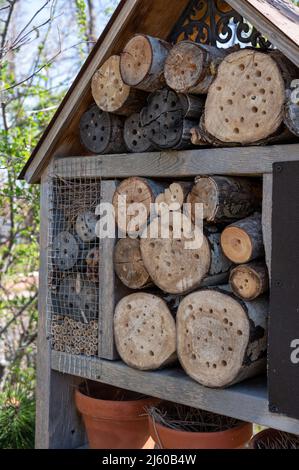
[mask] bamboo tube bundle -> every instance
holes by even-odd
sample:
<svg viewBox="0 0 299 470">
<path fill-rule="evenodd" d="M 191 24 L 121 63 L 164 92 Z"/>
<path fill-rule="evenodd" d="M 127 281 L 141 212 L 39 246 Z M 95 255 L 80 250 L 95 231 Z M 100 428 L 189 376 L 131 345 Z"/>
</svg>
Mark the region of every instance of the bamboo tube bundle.
<svg viewBox="0 0 299 470">
<path fill-rule="evenodd" d="M 164 64 L 171 47 L 171 45 L 165 41 L 148 35 L 138 34 L 130 39 L 126 45 L 121 55 L 120 64 L 120 71 L 123 82 L 128 85 L 144 91 L 152 92 L 161 88 L 165 85 L 164 70 Z"/>
<path fill-rule="evenodd" d="M 132 294 L 123 298 L 116 306 L 114 318 L 114 331 L 116 346 L 119 354 L 123 361 L 131 367 L 143 370 L 155 370 L 170 364 L 176 360 L 176 331 L 174 319 L 166 303 L 160 297 L 147 293 L 142 292 Z"/>
<path fill-rule="evenodd" d="M 169 210 L 181 210 L 189 192 L 191 189 L 192 183 L 185 181 L 175 181 L 168 186 L 163 193 L 159 194 L 156 198 L 155 203 L 164 205 Z"/>
<path fill-rule="evenodd" d="M 233 223 L 225 228 L 221 235 L 221 246 L 224 253 L 233 263 L 242 264 L 264 256 L 264 249 L 262 228 L 261 215 L 260 213 L 256 213 L 251 216 Z"/>
<path fill-rule="evenodd" d="M 83 113 L 81 117 L 79 126 L 80 138 L 82 144 L 89 152 L 97 154 L 106 154 L 121 153 L 126 151 L 126 148 L 123 136 L 124 121 L 121 117 L 111 113 L 105 112 L 100 109 L 95 105 L 93 105 Z"/>
<path fill-rule="evenodd" d="M 130 87 L 123 82 L 120 72 L 120 56 L 116 55 L 113 55 L 104 62 L 104 63 L 93 76 L 91 85 L 92 95 L 98 107 L 103 111 L 116 114 L 128 116 L 135 112 L 140 111 L 145 101 L 146 95 L 144 92 Z"/>
<path fill-rule="evenodd" d="M 227 54 L 227 51 L 209 45 L 199 44 L 189 40 L 178 42 L 171 50 L 166 60 L 164 72 L 167 85 L 179 93 L 206 94 L 217 73 L 218 66 Z"/>
<path fill-rule="evenodd" d="M 142 260 L 140 248 L 140 240 L 135 238 L 126 238 L 124 239 L 120 239 L 117 243 L 114 250 L 114 265 L 115 271 L 122 283 L 131 289 L 142 289 L 150 286 L 152 282 Z"/>
<path fill-rule="evenodd" d="M 139 233 L 147 223 L 151 209 L 151 204 L 155 202 L 156 196 L 165 190 L 165 184 L 154 181 L 150 179 L 136 177 L 132 177 L 124 180 L 119 184 L 113 196 L 112 201 L 115 213 L 115 220 L 120 230 L 124 233 Z M 141 211 L 134 207 L 134 203 L 142 203 L 143 206 Z M 126 200 L 122 201 L 125 196 Z"/>
<path fill-rule="evenodd" d="M 282 71 L 281 65 L 284 61 L 275 54 L 267 54 L 250 49 L 245 49 L 232 53 L 226 56 L 218 68 L 217 76 L 208 91 L 204 115 L 200 123 L 199 130 L 194 129 L 192 142 L 198 144 L 203 140 L 212 144 L 218 145 L 264 143 L 269 139 L 280 134 L 283 122 L 283 110 L 285 101 L 286 71 Z M 195 139 L 198 134 L 200 139 Z"/>
<path fill-rule="evenodd" d="M 248 301 L 253 300 L 258 297 L 262 294 L 268 291 L 269 285 L 269 280 L 268 271 L 264 261 L 253 261 L 249 263 L 236 266 L 235 268 L 231 270 L 230 275 L 229 282 L 232 290 L 235 295 L 240 298 Z"/>
<path fill-rule="evenodd" d="M 179 360 L 188 375 L 203 385 L 210 387 L 225 387 L 241 381 L 265 371 L 266 367 L 267 330 L 268 301 L 264 297 L 248 302 L 242 301 L 223 289 L 204 289 L 192 293 L 185 297 L 179 307 L 177 315 L 177 344 Z"/>
<path fill-rule="evenodd" d="M 199 176 L 195 178 L 195 183 L 187 197 L 187 203 L 190 203 L 191 215 L 192 221 L 195 222 L 195 204 L 203 204 L 203 219 L 210 223 L 225 223 L 230 222 L 236 219 L 242 219 L 253 213 L 261 207 L 262 193 L 262 186 L 260 181 L 254 178 L 231 177 L 225 176 Z"/>
<path fill-rule="evenodd" d="M 141 236 L 140 246 L 143 263 L 153 282 L 162 290 L 169 293 L 180 294 L 190 291 L 202 285 L 213 285 L 226 282 L 231 264 L 223 254 L 220 245 L 220 234 L 211 231 L 206 237 L 201 231 L 199 227 L 192 226 L 187 216 L 178 212 L 169 213 L 169 220 L 156 217 L 147 228 L 147 233 Z"/>
<path fill-rule="evenodd" d="M 203 111 L 204 101 L 201 97 L 183 95 L 179 95 L 171 90 L 165 88 L 149 95 L 147 105 L 142 110 L 140 114 L 141 125 L 148 131 L 148 138 L 156 148 L 167 149 L 171 148 L 176 149 L 188 148 L 191 144 L 190 137 L 190 130 L 195 124 L 195 119 L 199 119 Z"/>
</svg>

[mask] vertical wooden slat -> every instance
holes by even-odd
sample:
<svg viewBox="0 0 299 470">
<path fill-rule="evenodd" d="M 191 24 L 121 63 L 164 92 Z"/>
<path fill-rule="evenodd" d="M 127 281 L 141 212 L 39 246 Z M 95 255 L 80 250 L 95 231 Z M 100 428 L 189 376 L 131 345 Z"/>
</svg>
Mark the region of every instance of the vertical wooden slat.
<svg viewBox="0 0 299 470">
<path fill-rule="evenodd" d="M 36 448 L 40 449 L 55 448 L 76 448 L 86 443 L 84 428 L 80 418 L 76 411 L 74 401 L 74 389 L 80 379 L 51 370 L 51 358 L 50 343 L 47 338 L 47 306 L 49 239 L 49 176 L 51 169 L 51 165 L 43 175 L 41 183 L 41 196 L 40 201 L 41 207 L 40 246 L 39 298 L 39 313 L 37 346 L 38 350 L 37 357 L 36 415 Z"/>
<path fill-rule="evenodd" d="M 272 173 L 263 175 L 263 192 L 262 215 L 262 220 L 263 238 L 265 250 L 265 254 L 266 262 L 270 278 L 271 278 L 271 271 L 272 233 L 272 203 L 273 181 L 273 177 Z"/>
</svg>

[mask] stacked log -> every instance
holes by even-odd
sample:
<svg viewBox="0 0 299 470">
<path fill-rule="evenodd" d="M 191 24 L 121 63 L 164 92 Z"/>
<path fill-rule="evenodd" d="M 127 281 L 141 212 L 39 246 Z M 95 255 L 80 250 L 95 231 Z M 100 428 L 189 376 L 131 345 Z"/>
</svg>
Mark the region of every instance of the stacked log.
<svg viewBox="0 0 299 470">
<path fill-rule="evenodd" d="M 77 321 L 67 316 L 57 315 L 52 315 L 51 328 L 52 344 L 52 348 L 57 351 L 64 352 L 71 354 L 84 354 L 88 356 L 95 355 L 97 354 L 98 346 L 98 323 L 94 319 L 87 323 L 81 321 Z"/>
<path fill-rule="evenodd" d="M 151 210 L 151 204 L 155 202 L 156 196 L 165 190 L 165 184 L 154 181 L 150 179 L 135 177 L 131 177 L 122 181 L 117 188 L 113 196 L 112 202 L 114 209 L 116 222 L 120 230 L 124 233 L 138 233 L 142 232 L 144 227 L 147 223 Z M 133 204 L 143 204 L 142 210 Z"/>
<path fill-rule="evenodd" d="M 206 387 L 223 388 L 251 377 L 265 371 L 266 365 L 267 331 L 268 301 L 262 297 L 251 302 L 242 301 L 223 289 L 205 289 L 191 293 L 185 297 L 180 304 L 177 314 L 177 352 L 180 363 L 189 376 Z"/>
<path fill-rule="evenodd" d="M 268 271 L 266 265 L 264 261 L 254 261 L 247 264 L 242 264 L 237 266 L 231 270 L 229 281 L 232 290 L 235 295 L 240 298 L 249 301 L 254 300 L 262 294 L 268 291 L 269 286 L 269 282 Z"/>
<path fill-rule="evenodd" d="M 96 105 L 92 105 L 82 116 L 80 122 L 80 138 L 83 145 L 88 151 L 96 154 L 119 153 L 125 152 L 126 148 L 124 140 L 123 131 L 124 123 L 122 118 L 113 114 L 100 110 Z"/>
<path fill-rule="evenodd" d="M 165 85 L 164 70 L 165 61 L 171 48 L 170 44 L 160 39 L 146 35 L 138 34 L 132 37 L 124 48 L 121 55 L 120 66 L 120 71 L 123 82 L 129 86 L 132 87 L 149 92 L 155 91 L 161 88 Z"/>
<path fill-rule="evenodd" d="M 91 86 L 92 95 L 96 104 L 102 111 L 127 116 L 139 111 L 143 105 L 145 100 L 146 94 L 143 92 L 130 87 L 123 82 L 120 72 L 120 56 L 114 55 L 108 58 L 93 76 Z"/>
<path fill-rule="evenodd" d="M 260 181 L 252 178 L 248 178 L 221 176 L 199 176 L 195 178 L 195 183 L 187 198 L 191 212 L 192 221 L 195 222 L 195 204 L 203 204 L 203 219 L 210 223 L 226 223 L 238 219 L 244 218 L 260 208 L 262 195 L 262 186 Z"/>
<path fill-rule="evenodd" d="M 247 263 L 248 262 L 264 256 L 264 249 L 262 228 L 261 213 L 256 213 L 251 216 L 231 224 L 224 229 L 221 235 L 221 246 L 224 253 L 231 261 L 237 264 Z"/>
<path fill-rule="evenodd" d="M 150 140 L 148 134 L 148 129 L 141 124 L 140 113 L 135 113 L 125 119 L 124 130 L 124 139 L 127 149 L 131 152 L 149 152 L 155 150 L 155 147 Z"/>
<path fill-rule="evenodd" d="M 155 199 L 155 203 L 161 205 L 168 208 L 168 210 L 181 210 L 184 204 L 191 189 L 192 183 L 185 181 L 177 181 L 172 183 L 166 188 L 164 192 L 159 194 Z"/>
<path fill-rule="evenodd" d="M 142 260 L 140 248 L 140 240 L 135 238 L 125 238 L 119 240 L 116 245 L 114 251 L 114 267 L 117 275 L 124 285 L 131 289 L 143 289 L 153 284 Z"/>
<path fill-rule="evenodd" d="M 114 330 L 116 346 L 119 354 L 123 361 L 131 367 L 143 370 L 155 370 L 170 364 L 176 360 L 176 334 L 175 321 L 165 301 L 156 295 L 141 292 L 132 294 L 123 298 L 116 306 L 114 320 Z"/>
</svg>

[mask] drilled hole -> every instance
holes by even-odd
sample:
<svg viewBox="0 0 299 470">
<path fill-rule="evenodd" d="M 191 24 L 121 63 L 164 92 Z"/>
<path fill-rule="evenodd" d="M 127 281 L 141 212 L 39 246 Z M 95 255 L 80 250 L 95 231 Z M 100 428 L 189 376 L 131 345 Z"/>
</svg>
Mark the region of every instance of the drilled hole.
<svg viewBox="0 0 299 470">
<path fill-rule="evenodd" d="M 227 363 L 224 359 L 221 363 L 223 367 L 224 365 L 224 367 L 227 366 Z"/>
<path fill-rule="evenodd" d="M 196 356 L 193 352 L 191 356 L 194 361 L 196 358 Z"/>
<path fill-rule="evenodd" d="M 252 106 L 252 111 L 253 113 L 257 113 L 258 112 L 258 108 L 254 106 L 253 108 Z"/>
<path fill-rule="evenodd" d="M 230 99 L 228 99 L 227 102 L 227 104 L 232 105 L 233 103 L 234 102 Z"/>
<path fill-rule="evenodd" d="M 228 319 L 226 318 L 223 319 L 224 324 L 228 324 Z"/>
<path fill-rule="evenodd" d="M 239 134 L 239 128 L 234 128 L 234 133 Z"/>
<path fill-rule="evenodd" d="M 154 352 L 152 351 L 153 350 L 149 351 L 149 354 L 152 356 L 154 356 Z"/>
</svg>

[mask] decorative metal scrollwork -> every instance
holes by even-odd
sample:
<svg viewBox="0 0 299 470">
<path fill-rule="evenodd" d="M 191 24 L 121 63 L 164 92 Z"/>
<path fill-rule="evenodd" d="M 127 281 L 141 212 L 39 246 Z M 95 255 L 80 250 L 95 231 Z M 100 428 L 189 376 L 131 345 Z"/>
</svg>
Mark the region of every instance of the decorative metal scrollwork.
<svg viewBox="0 0 299 470">
<path fill-rule="evenodd" d="M 255 47 L 265 49 L 273 47 L 270 42 L 237 12 L 233 9 L 223 0 L 191 0 L 190 4 L 175 27 L 170 36 L 170 40 L 175 43 L 181 40 L 189 39 L 199 43 L 203 43 L 221 47 L 228 47 L 237 44 Z"/>
</svg>

